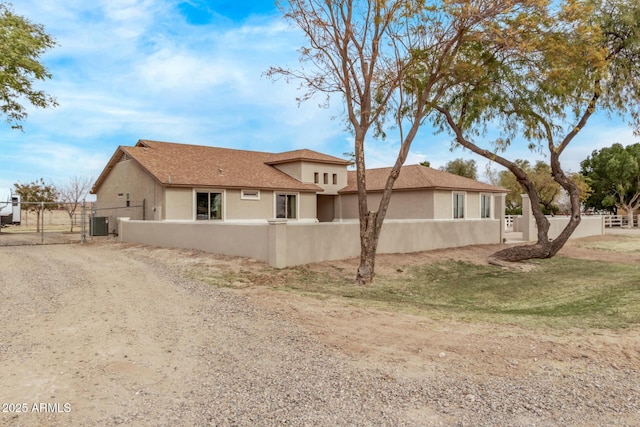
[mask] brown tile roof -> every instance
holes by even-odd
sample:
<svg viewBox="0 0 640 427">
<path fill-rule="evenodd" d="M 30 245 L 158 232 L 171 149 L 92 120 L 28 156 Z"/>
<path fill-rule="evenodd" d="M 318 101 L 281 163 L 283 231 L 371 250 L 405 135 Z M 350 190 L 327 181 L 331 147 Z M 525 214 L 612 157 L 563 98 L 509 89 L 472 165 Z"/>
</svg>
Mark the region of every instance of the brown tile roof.
<svg viewBox="0 0 640 427">
<path fill-rule="evenodd" d="M 125 155 L 133 159 L 160 183 L 169 186 L 199 186 L 233 188 L 272 189 L 316 192 L 324 190 L 314 184 L 303 183 L 268 164 L 273 159 L 274 154 L 261 152 L 144 140 L 139 140 L 135 147 L 120 146 L 93 187 L 92 192 L 97 190 L 113 165 Z"/>
<path fill-rule="evenodd" d="M 448 189 L 489 192 L 494 193 L 508 192 L 505 189 L 484 183 L 471 179 L 420 165 L 408 165 L 402 167 L 399 175 L 394 185 L 394 190 L 437 189 Z M 367 187 L 367 191 L 380 191 L 384 190 L 387 179 L 392 168 L 388 168 L 367 169 L 366 173 Z M 340 190 L 339 193 L 350 193 L 357 192 L 356 171 L 349 171 L 348 174 L 347 186 Z"/>
<path fill-rule="evenodd" d="M 293 162 L 298 161 L 309 161 L 321 163 L 326 163 L 342 165 L 346 165 L 350 164 L 350 161 L 307 149 L 300 149 L 271 155 L 273 159 L 266 163 L 269 164 L 276 164 Z"/>
</svg>

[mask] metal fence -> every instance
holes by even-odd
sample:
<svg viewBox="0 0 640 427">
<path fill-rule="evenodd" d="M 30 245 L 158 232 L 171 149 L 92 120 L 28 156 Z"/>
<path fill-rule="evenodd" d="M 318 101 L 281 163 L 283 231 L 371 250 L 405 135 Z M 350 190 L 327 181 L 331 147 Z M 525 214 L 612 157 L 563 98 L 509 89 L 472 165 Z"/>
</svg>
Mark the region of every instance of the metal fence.
<svg viewBox="0 0 640 427">
<path fill-rule="evenodd" d="M 88 202 L 67 203 L 51 202 L 21 202 L 21 206 L 19 218 L 12 218 L 11 222 L 0 227 L 0 246 L 14 246 L 79 243 L 101 236 L 117 236 L 117 218 L 126 217 L 137 220 L 144 220 L 146 215 L 146 204 L 143 200 L 139 202 L 126 201 L 121 204 L 108 205 L 106 206 Z"/>
<path fill-rule="evenodd" d="M 22 202 L 19 217 L 14 217 L 11 224 L 7 224 L 0 229 L 0 246 L 11 246 L 45 244 L 52 244 L 71 243 L 81 241 L 82 237 L 80 231 L 85 220 L 82 216 L 82 204 L 34 202 Z"/>
</svg>

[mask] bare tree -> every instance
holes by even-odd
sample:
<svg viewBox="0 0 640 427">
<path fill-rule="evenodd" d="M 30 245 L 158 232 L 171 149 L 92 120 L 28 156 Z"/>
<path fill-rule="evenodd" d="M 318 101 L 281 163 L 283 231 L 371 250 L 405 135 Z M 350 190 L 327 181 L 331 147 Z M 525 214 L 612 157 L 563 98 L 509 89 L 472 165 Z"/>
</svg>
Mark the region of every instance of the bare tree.
<svg viewBox="0 0 640 427">
<path fill-rule="evenodd" d="M 59 199 L 68 215 L 70 220 L 70 232 L 73 232 L 74 220 L 73 220 L 77 209 L 87 196 L 91 187 L 93 180 L 91 177 L 74 176 L 66 181 L 65 183 L 56 187 Z"/>
<path fill-rule="evenodd" d="M 345 105 L 346 122 L 353 135 L 357 182 L 360 229 L 360 262 L 355 281 L 360 284 L 369 284 L 373 281 L 378 240 L 390 201 L 393 187 L 419 128 L 441 98 L 451 89 L 465 80 L 465 47 L 476 43 L 481 34 L 493 27 L 497 18 L 502 15 L 515 16 L 525 8 L 535 6 L 535 0 L 453 0 L 426 3 L 420 0 L 289 0 L 278 4 L 286 18 L 305 33 L 307 44 L 299 50 L 301 67 L 296 70 L 278 67 L 271 68 L 267 74 L 273 77 L 282 76 L 300 81 L 305 91 L 298 101 L 305 101 L 319 93 L 325 94 L 328 101 L 331 94 L 339 94 Z M 383 138 L 393 129 L 401 146 L 389 174 L 378 208 L 370 209 L 367 197 L 365 157 L 365 141 L 372 137 Z"/>
</svg>

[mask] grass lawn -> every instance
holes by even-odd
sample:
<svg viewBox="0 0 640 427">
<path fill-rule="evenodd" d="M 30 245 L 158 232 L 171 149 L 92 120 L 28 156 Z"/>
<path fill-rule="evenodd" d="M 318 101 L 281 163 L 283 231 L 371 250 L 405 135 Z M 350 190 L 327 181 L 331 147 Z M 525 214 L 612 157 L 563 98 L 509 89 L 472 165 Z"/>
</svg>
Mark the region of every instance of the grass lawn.
<svg viewBox="0 0 640 427">
<path fill-rule="evenodd" d="M 625 328 L 640 325 L 640 265 L 576 259 L 557 256 L 552 259 L 528 261 L 531 268 L 526 271 L 502 269 L 498 267 L 459 261 L 443 261 L 421 265 L 402 266 L 398 271 L 377 275 L 373 286 L 365 287 L 353 285 L 353 271 L 315 271 L 304 266 L 260 273 L 245 271 L 234 273 L 200 271 L 199 278 L 218 286 L 262 286 L 319 298 L 340 298 L 352 304 L 413 313 L 431 318 L 472 322 L 505 323 L 534 328 L 543 326 L 561 329 L 572 328 Z M 602 249 L 624 252 L 637 250 L 638 239 L 620 238 L 618 246 L 613 242 L 603 242 L 607 247 Z"/>
</svg>

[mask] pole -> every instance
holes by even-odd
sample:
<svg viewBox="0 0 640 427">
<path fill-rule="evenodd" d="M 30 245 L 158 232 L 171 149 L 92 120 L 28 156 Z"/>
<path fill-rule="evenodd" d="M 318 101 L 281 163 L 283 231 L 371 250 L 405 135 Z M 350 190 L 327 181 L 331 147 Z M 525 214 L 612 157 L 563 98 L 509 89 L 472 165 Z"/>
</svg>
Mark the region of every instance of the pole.
<svg viewBox="0 0 640 427">
<path fill-rule="evenodd" d="M 85 243 L 86 241 L 86 202 L 84 198 L 82 201 L 82 206 L 81 213 L 82 217 L 81 228 L 81 243 Z"/>
<path fill-rule="evenodd" d="M 41 229 L 40 227 L 41 235 L 41 244 L 44 244 L 44 202 L 41 202 L 40 210 L 41 210 L 40 216 L 41 222 Z"/>
</svg>

